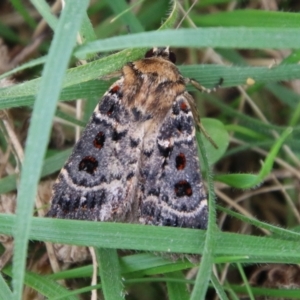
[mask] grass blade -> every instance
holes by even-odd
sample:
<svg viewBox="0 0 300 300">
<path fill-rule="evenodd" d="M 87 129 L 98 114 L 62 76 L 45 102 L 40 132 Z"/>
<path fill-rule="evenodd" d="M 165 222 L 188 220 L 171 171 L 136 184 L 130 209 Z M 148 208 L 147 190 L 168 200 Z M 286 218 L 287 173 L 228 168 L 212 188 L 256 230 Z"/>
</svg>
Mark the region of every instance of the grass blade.
<svg viewBox="0 0 300 300">
<path fill-rule="evenodd" d="M 24 272 L 26 259 L 27 245 L 30 230 L 32 210 L 37 188 L 37 184 L 40 176 L 53 116 L 55 111 L 56 103 L 60 93 L 60 89 L 64 75 L 72 50 L 74 46 L 77 32 L 80 27 L 80 22 L 89 1 L 78 1 L 68 1 L 61 15 L 54 37 L 44 69 L 40 87 L 34 107 L 28 138 L 20 184 L 17 203 L 15 226 L 15 245 L 13 261 L 13 287 L 14 285 L 13 299 L 21 299 L 24 276 Z M 74 24 L 73 20 L 78 20 Z"/>
</svg>

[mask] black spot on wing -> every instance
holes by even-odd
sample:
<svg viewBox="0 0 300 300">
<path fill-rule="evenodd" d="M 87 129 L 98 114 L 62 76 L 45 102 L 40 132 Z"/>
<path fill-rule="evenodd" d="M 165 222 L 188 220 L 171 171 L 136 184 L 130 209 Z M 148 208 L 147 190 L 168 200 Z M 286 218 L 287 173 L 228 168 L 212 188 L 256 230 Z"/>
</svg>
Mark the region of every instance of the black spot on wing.
<svg viewBox="0 0 300 300">
<path fill-rule="evenodd" d="M 84 171 L 92 175 L 93 175 L 96 170 L 98 166 L 98 162 L 94 157 L 90 156 L 85 156 L 80 162 L 78 166 L 79 171 Z"/>
<path fill-rule="evenodd" d="M 127 130 L 119 132 L 117 130 L 113 130 L 112 135 L 112 140 L 116 142 L 120 140 L 126 136 L 127 132 Z"/>
</svg>

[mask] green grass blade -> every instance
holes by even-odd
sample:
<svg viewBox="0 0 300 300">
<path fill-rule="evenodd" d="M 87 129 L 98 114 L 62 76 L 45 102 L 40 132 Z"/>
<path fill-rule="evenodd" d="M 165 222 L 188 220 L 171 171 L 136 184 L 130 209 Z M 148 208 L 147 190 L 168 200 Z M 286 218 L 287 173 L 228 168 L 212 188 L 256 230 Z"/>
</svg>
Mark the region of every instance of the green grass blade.
<svg viewBox="0 0 300 300">
<path fill-rule="evenodd" d="M 245 189 L 254 187 L 261 183 L 269 174 L 271 172 L 274 162 L 281 147 L 288 136 L 292 132 L 292 128 L 287 128 L 277 140 L 267 156 L 260 171 L 258 175 L 248 174 L 233 174 L 221 175 L 215 176 L 215 179 L 234 187 L 239 188 Z"/>
<path fill-rule="evenodd" d="M 107 3 L 118 17 L 122 20 L 124 25 L 128 26 L 131 32 L 135 33 L 139 32 L 143 32 L 144 30 L 143 26 L 138 19 L 135 14 L 134 15 L 126 2 L 127 1 L 122 0 L 116 1 L 112 1 L 108 0 Z"/>
<path fill-rule="evenodd" d="M 16 214 L 14 250 L 13 265 L 13 284 L 14 288 L 13 299 L 21 299 L 26 258 L 28 236 L 30 231 L 31 216 L 39 178 L 48 140 L 52 120 L 55 110 L 56 102 L 59 96 L 62 80 L 74 45 L 77 32 L 80 26 L 80 22 L 89 1 L 68 1 L 61 15 L 54 37 L 53 42 L 50 48 L 48 58 L 44 69 L 40 87 L 34 107 L 31 123 L 28 136 L 18 196 Z"/>
<path fill-rule="evenodd" d="M 138 59 L 145 53 L 145 49 L 137 49 L 133 50 L 126 50 L 76 68 L 69 69 L 66 73 L 63 85 L 66 88 L 62 91 L 61 100 L 69 100 L 77 97 L 86 98 L 99 95 L 105 91 L 109 85 L 109 82 L 101 81 L 95 79 L 122 68 L 125 63 Z M 205 86 L 210 87 L 215 85 L 221 77 L 224 79 L 223 87 L 227 87 L 244 84 L 249 76 L 259 83 L 270 82 L 299 78 L 300 70 L 299 64 L 293 64 L 291 65 L 284 65 L 272 68 L 260 67 L 242 67 L 210 65 L 198 65 L 180 66 L 179 69 L 185 77 L 193 78 L 200 82 Z M 21 106 L 32 105 L 41 79 L 39 78 L 24 83 L 1 89 L 0 92 L 0 109 Z M 231 111 L 230 115 L 241 116 L 250 119 L 249 124 L 258 123 L 256 119 L 240 114 L 223 103 L 215 101 L 212 96 L 204 95 L 203 97 L 210 99 L 215 105 L 219 106 L 226 111 Z M 292 98 L 294 105 L 297 105 L 296 98 Z M 187 90 L 194 90 L 191 86 Z M 269 125 L 265 124 L 264 127 L 269 126 Z"/>
<path fill-rule="evenodd" d="M 29 26 L 33 28 L 36 26 L 36 22 L 35 21 L 30 15 L 22 2 L 23 1 L 17 0 L 11 0 L 10 2 L 14 7 L 20 14 L 24 19 Z"/>
<path fill-rule="evenodd" d="M 300 293 L 300 289 L 288 288 L 290 289 L 284 288 L 280 288 L 282 289 L 276 288 L 277 289 L 255 287 L 251 287 L 251 289 L 252 293 L 256 296 L 267 296 L 269 300 L 270 299 L 287 299 L 289 300 L 294 299 L 298 300 L 299 298 Z M 239 294 L 247 294 L 246 287 L 243 286 L 231 285 L 232 290 Z M 258 297 L 256 298 L 260 298 L 262 297 Z"/>
<path fill-rule="evenodd" d="M 74 300 L 78 300 L 78 298 L 74 296 L 70 296 L 68 290 L 60 285 L 49 278 L 45 276 L 31 272 L 26 272 L 25 274 L 24 281 L 25 285 L 35 290 L 48 299 L 51 299 L 65 295 L 63 299 Z M 9 276 L 12 276 L 12 271 L 10 267 L 3 269 L 3 272 Z M 4 297 L 0 299 L 13 299 L 9 297 L 8 298 L 8 294 Z"/>
<path fill-rule="evenodd" d="M 57 25 L 58 21 L 57 19 L 51 12 L 50 6 L 48 4 L 45 0 L 31 0 L 32 3 L 38 11 L 42 16 L 44 20 L 45 20 L 52 30 L 55 30 L 55 28 Z"/>
<path fill-rule="evenodd" d="M 193 290 L 191 296 L 191 300 L 205 299 L 205 297 L 212 269 L 213 261 L 214 246 L 216 226 L 216 218 L 215 197 L 214 188 L 206 150 L 205 146 L 203 142 L 203 138 L 199 134 L 200 143 L 198 144 L 201 152 L 203 161 L 203 165 L 206 170 L 206 177 L 208 188 L 208 209 L 209 211 L 208 226 L 204 245 L 203 254 Z"/>
<path fill-rule="evenodd" d="M 8 286 L 5 280 L 2 275 L 1 273 L 0 276 L 0 299 L 11 299 L 12 297 L 12 292 Z"/>
<path fill-rule="evenodd" d="M 213 273 L 211 275 L 211 281 L 218 295 L 221 300 L 228 300 L 228 298 L 224 290 L 219 281 Z"/>
<path fill-rule="evenodd" d="M 234 48 L 241 49 L 245 48 L 252 49 L 261 49 L 265 48 L 282 49 L 288 48 L 295 49 L 300 49 L 300 41 L 298 38 L 298 28 L 210 28 L 198 28 L 196 29 L 188 29 L 168 30 L 146 32 L 109 38 L 89 43 L 81 46 L 75 51 L 76 55 L 84 56 L 90 54 L 96 53 L 100 51 L 108 51 L 129 48 L 133 45 L 137 48 L 140 47 L 153 47 L 154 43 L 157 46 L 163 46 L 167 45 L 171 46 L 197 48 L 202 47 Z"/>
<path fill-rule="evenodd" d="M 46 56 L 43 56 L 25 63 L 24 64 L 9 71 L 1 75 L 0 76 L 0 80 L 2 79 L 10 76 L 24 70 L 28 68 L 31 68 L 39 65 L 44 64 L 47 58 Z"/>
<path fill-rule="evenodd" d="M 241 277 L 242 277 L 242 279 L 247 291 L 247 295 L 248 295 L 250 300 L 255 300 L 249 284 L 249 282 L 243 269 L 240 263 L 236 263 L 238 269 Z"/>
<path fill-rule="evenodd" d="M 115 223 L 82 221 L 41 218 L 32 217 L 32 221 L 29 236 L 31 240 L 48 241 L 65 244 L 86 245 L 101 248 L 124 249 L 129 249 L 173 253 L 186 253 L 203 254 L 205 237 L 205 231 L 180 228 L 174 228 Z M 298 263 L 300 258 L 300 246 L 298 240 L 289 240 L 278 237 L 261 237 L 230 233 L 216 231 L 214 238 L 218 241 L 210 251 L 214 250 L 214 258 L 227 256 L 238 257 L 245 257 L 247 259 L 239 261 L 248 263 L 255 262 Z M 16 234 L 13 230 L 16 216 L 12 215 L 0 214 L 0 232 L 4 234 L 11 235 Z"/>
<path fill-rule="evenodd" d="M 177 282 L 167 281 L 167 285 L 169 300 L 187 300 L 189 299 L 189 295 L 186 284 Z M 178 271 L 176 272 L 172 272 L 167 274 L 167 277 L 172 279 L 185 280 L 185 278 L 182 272 Z"/>
<path fill-rule="evenodd" d="M 259 228 L 263 228 L 278 236 L 283 239 L 294 240 L 299 240 L 300 238 L 300 233 L 286 229 L 266 223 L 260 221 L 256 219 L 247 217 L 228 209 L 224 207 L 218 205 L 217 208 L 222 211 L 227 213 L 227 214 L 232 216 L 242 221 L 253 225 Z"/>
<path fill-rule="evenodd" d="M 99 270 L 103 292 L 104 296 L 106 300 L 120 300 L 125 299 L 124 287 L 121 276 L 121 271 L 117 251 L 114 249 L 97 248 L 95 250 L 97 255 L 97 259 L 99 263 Z"/>
<path fill-rule="evenodd" d="M 300 26 L 300 22 L 298 13 L 286 12 L 275 11 L 259 10 L 254 10 L 249 9 L 245 10 L 238 10 L 207 14 L 208 15 L 193 15 L 193 20 L 197 26 L 220 26 L 225 27 L 236 26 L 243 27 L 282 28 L 296 28 Z"/>
</svg>

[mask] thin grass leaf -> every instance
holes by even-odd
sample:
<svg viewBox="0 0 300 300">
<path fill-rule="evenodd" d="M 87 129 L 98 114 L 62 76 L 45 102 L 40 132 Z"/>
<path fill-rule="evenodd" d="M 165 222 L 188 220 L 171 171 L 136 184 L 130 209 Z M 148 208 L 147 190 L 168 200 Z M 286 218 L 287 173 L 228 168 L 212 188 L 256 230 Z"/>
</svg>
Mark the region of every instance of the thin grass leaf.
<svg viewBox="0 0 300 300">
<path fill-rule="evenodd" d="M 23 43 L 20 36 L 12 29 L 6 24 L 3 24 L 0 19 L 0 34 L 2 38 L 3 39 L 10 42 L 15 43 L 19 43 L 23 44 Z"/>
<path fill-rule="evenodd" d="M 188 292 L 186 283 L 181 283 L 177 282 L 167 281 L 167 288 L 168 292 L 169 300 L 189 300 L 189 294 Z M 178 271 L 176 272 L 168 273 L 168 278 L 176 279 L 185 280 L 185 278 L 182 272 Z"/>
<path fill-rule="evenodd" d="M 119 258 L 122 276 L 126 276 L 126 278 L 136 277 L 139 276 L 139 277 L 156 274 L 164 274 L 177 271 L 184 270 L 190 268 L 194 266 L 191 262 L 187 261 L 183 261 L 179 260 L 175 262 L 171 260 L 166 259 L 161 256 L 155 255 L 151 253 L 139 253 L 137 254 L 131 255 Z M 74 268 L 69 270 L 60 271 L 60 272 L 49 275 L 47 277 L 53 280 L 70 279 L 74 278 L 78 278 L 91 277 L 93 270 L 92 264 L 87 266 Z"/>
<path fill-rule="evenodd" d="M 106 300 L 120 300 L 125 299 L 124 287 L 121 276 L 121 271 L 117 251 L 112 249 L 99 248 L 95 249 L 97 257 L 97 261 L 99 262 L 99 272 L 101 279 L 102 287 L 104 296 Z"/>
<path fill-rule="evenodd" d="M 201 6 L 205 6 L 204 7 L 209 5 L 216 4 L 222 4 L 231 2 L 233 0 L 203 0 L 197 5 Z"/>
<path fill-rule="evenodd" d="M 156 268 L 160 268 L 161 274 L 168 272 L 171 272 L 169 267 L 175 265 L 180 265 L 180 270 L 189 268 L 193 266 L 193 264 L 187 261 L 179 261 L 173 262 L 175 261 L 150 253 L 138 253 L 140 254 L 131 255 L 120 258 L 120 263 L 122 271 L 122 274 L 126 274 L 139 272 L 143 271 L 143 274 L 149 274 L 150 269 L 150 273 L 154 273 Z M 161 268 L 165 268 L 163 271 Z M 158 273 L 160 272 L 156 272 L 156 274 Z"/>
<path fill-rule="evenodd" d="M 68 292 L 68 290 L 52 280 L 51 279 L 41 275 L 31 272 L 27 272 L 25 273 L 24 282 L 25 284 L 38 292 L 42 295 L 46 297 L 47 297 L 47 299 L 64 295 L 65 299 L 74 300 L 78 299 L 77 297 L 69 296 L 67 296 Z M 6 267 L 3 271 L 5 275 L 12 276 L 12 271 L 11 267 Z M 8 298 L 8 294 L 4 297 L 0 299 L 13 299 L 9 297 Z"/>
<path fill-rule="evenodd" d="M 29 26 L 33 28 L 36 26 L 36 22 L 30 15 L 22 2 L 23 1 L 17 0 L 11 0 L 11 3 L 24 19 Z"/>
<path fill-rule="evenodd" d="M 265 123 L 253 117 L 251 117 L 241 113 L 225 104 L 217 98 L 210 95 L 204 95 L 204 98 L 210 103 L 220 108 L 225 115 L 230 116 L 237 118 L 240 122 L 242 124 L 261 133 L 270 135 L 271 136 L 270 130 L 275 130 L 280 133 L 284 132 L 286 130 L 286 126 L 280 126 L 269 123 Z"/>
<path fill-rule="evenodd" d="M 170 5 L 171 4 L 166 1 L 147 1 L 143 6 L 144 9 L 139 13 L 138 17 L 139 19 L 142 23 L 145 29 L 146 28 L 152 27 L 153 24 L 159 24 L 161 23 L 162 15 L 157 13 L 158 12 L 165 12 L 170 10 Z M 172 1 L 172 5 L 173 7 L 177 5 L 176 1 Z M 178 11 L 174 12 L 177 16 L 178 12 Z M 165 15 L 163 15 L 163 18 L 165 18 Z M 167 27 L 170 28 L 172 27 Z"/>
<path fill-rule="evenodd" d="M 41 218 L 32 217 L 32 222 L 30 230 L 29 238 L 33 240 L 48 241 L 58 243 L 117 249 L 129 249 L 173 253 L 182 253 L 203 254 L 205 235 L 205 231 L 189 229 L 148 226 L 119 223 L 97 222 Z M 257 262 L 272 262 L 297 263 L 300 258 L 300 246 L 297 240 L 288 240 L 277 237 L 273 238 L 269 237 L 261 237 L 215 231 L 213 237 L 219 241 L 215 245 L 214 252 L 214 256 L 233 256 L 247 257 L 246 263 Z M 9 235 L 14 235 L 13 227 L 16 216 L 12 215 L 0 214 L 0 232 Z"/>
<path fill-rule="evenodd" d="M 110 82 L 95 80 L 96 79 L 120 69 L 129 61 L 133 61 L 141 57 L 145 53 L 145 49 L 137 50 L 126 50 L 89 63 L 85 65 L 70 69 L 66 73 L 60 99 L 63 100 L 69 100 L 77 98 L 86 98 L 101 95 L 105 90 L 109 86 Z M 205 86 L 212 87 L 218 82 L 220 78 L 224 79 L 223 87 L 234 86 L 244 84 L 249 76 L 259 83 L 299 78 L 300 70 L 299 64 L 280 66 L 274 68 L 256 67 L 229 67 L 214 65 L 198 65 L 180 66 L 179 69 L 184 77 L 194 78 Z M 41 79 L 39 78 L 24 83 L 1 89 L 0 92 L 0 109 L 11 107 L 24 106 L 32 105 Z M 235 114 L 240 115 L 245 117 L 245 119 L 250 118 L 252 123 L 259 122 L 255 119 L 242 115 L 231 109 L 231 115 Z M 213 104 L 223 107 L 226 111 L 230 111 L 230 107 L 222 103 Z M 202 97 L 214 100 L 212 96 L 205 95 Z M 43 63 L 44 59 L 35 63 Z M 187 90 L 195 90 L 191 86 Z M 295 100 L 295 106 L 299 102 Z"/>
<path fill-rule="evenodd" d="M 144 30 L 143 26 L 138 19 L 132 12 L 130 7 L 128 7 L 128 5 L 124 0 L 114 1 L 109 1 L 109 0 L 105 2 L 111 7 L 111 8 L 117 16 L 117 18 L 120 18 L 123 22 L 124 25 L 128 26 L 131 32 L 135 33 L 139 32 L 143 32 Z"/>
<path fill-rule="evenodd" d="M 233 48 L 244 49 L 244 48 L 255 49 L 262 49 L 266 48 L 279 49 L 300 49 L 300 42 L 298 38 L 298 30 L 294 28 L 209 28 L 199 28 L 195 29 L 185 29 L 171 30 L 155 31 L 144 33 L 140 33 L 110 38 L 92 42 L 78 47 L 75 52 L 79 57 L 83 56 L 101 51 L 106 51 L 117 50 L 132 47 L 133 44 L 136 47 L 153 47 L 154 45 L 163 47 L 164 45 L 195 48 L 206 47 Z"/>
<path fill-rule="evenodd" d="M 239 188 L 245 189 L 254 187 L 261 183 L 269 174 L 271 172 L 274 162 L 281 147 L 290 133 L 292 132 L 292 128 L 287 128 L 277 140 L 267 156 L 260 170 L 259 174 L 255 175 L 247 174 L 235 174 L 219 175 L 215 176 L 215 179 L 234 187 Z"/>
<path fill-rule="evenodd" d="M 260 221 L 256 219 L 247 217 L 228 209 L 221 206 L 217 205 L 217 208 L 222 211 L 234 217 L 259 228 L 263 228 L 270 231 L 272 233 L 273 233 L 283 239 L 292 240 L 299 240 L 300 238 L 300 233 L 269 224 Z"/>
<path fill-rule="evenodd" d="M 234 124 L 229 124 L 231 125 L 226 125 L 225 127 L 228 132 L 233 132 L 242 134 L 242 135 L 252 139 L 255 141 L 265 141 L 266 138 L 268 138 L 267 136 L 259 133 L 246 127 Z"/>
<path fill-rule="evenodd" d="M 288 289 L 284 288 L 280 289 L 271 289 L 265 288 L 251 287 L 251 290 L 254 296 L 266 296 L 274 298 L 289 299 L 299 299 L 300 291 L 300 289 Z M 232 290 L 239 294 L 247 294 L 246 287 L 243 286 L 231 285 Z"/>
<path fill-rule="evenodd" d="M 96 40 L 97 37 L 96 36 L 91 22 L 87 14 L 85 14 L 83 19 L 80 31 L 80 35 L 81 35 L 83 39 L 83 43 L 88 42 L 90 42 Z"/>
<path fill-rule="evenodd" d="M 299 17 L 297 13 L 289 12 L 272 11 L 262 10 L 254 10 L 248 9 L 246 10 L 238 10 L 207 14 L 208 15 L 198 15 L 194 14 L 191 16 L 197 26 L 217 26 L 228 27 L 232 26 L 247 27 L 278 28 L 296 28 L 300 26 Z"/>
<path fill-rule="evenodd" d="M 55 31 L 56 25 L 57 27 L 58 22 L 57 18 L 51 12 L 50 6 L 48 4 L 45 0 L 31 0 L 32 3 L 53 31 Z"/>
<path fill-rule="evenodd" d="M 36 59 L 34 59 L 18 67 L 14 68 L 14 69 L 7 72 L 1 75 L 0 74 L 0 79 L 7 78 L 5 77 L 10 77 L 10 76 L 19 72 L 39 65 L 44 64 L 47 58 L 47 56 L 43 56 Z"/>
<path fill-rule="evenodd" d="M 96 285 L 90 286 L 89 286 L 71 291 L 68 292 L 60 295 L 53 298 L 50 299 L 52 300 L 62 300 L 75 295 L 81 295 L 79 294 L 90 292 L 95 289 L 101 289 L 101 284 Z M 78 297 L 74 298 L 77 299 L 78 299 Z"/>
<path fill-rule="evenodd" d="M 247 295 L 250 299 L 251 300 L 255 300 L 255 299 L 252 292 L 251 288 L 249 284 L 249 282 L 243 269 L 240 263 L 236 263 L 238 269 L 241 277 L 242 277 L 242 279 L 247 291 Z"/>
<path fill-rule="evenodd" d="M 203 165 L 206 170 L 206 177 L 208 188 L 208 225 L 201 262 L 196 278 L 194 287 L 191 296 L 191 300 L 196 300 L 204 299 L 205 297 L 212 269 L 213 259 L 213 254 L 215 251 L 215 243 L 216 221 L 215 196 L 212 178 L 206 152 L 206 148 L 202 141 L 202 137 L 199 136 L 200 141 L 199 146 L 202 156 L 203 161 Z"/>
<path fill-rule="evenodd" d="M 218 295 L 221 300 L 228 300 L 228 298 L 224 290 L 219 281 L 214 274 L 213 272 L 211 275 L 211 281 Z"/>
<path fill-rule="evenodd" d="M 265 87 L 265 88 L 278 98 L 281 102 L 289 106 L 289 107 L 294 109 L 295 108 L 299 105 L 299 95 L 286 87 L 281 85 L 277 83 L 268 83 Z"/>
<path fill-rule="evenodd" d="M 11 299 L 12 297 L 12 292 L 6 282 L 1 273 L 0 275 L 0 299 Z"/>
<path fill-rule="evenodd" d="M 37 184 L 40 176 L 44 156 L 48 140 L 51 124 L 60 90 L 61 84 L 71 53 L 84 11 L 89 1 L 78 1 L 68 1 L 61 15 L 54 37 L 53 42 L 50 48 L 48 58 L 44 69 L 40 87 L 34 107 L 31 123 L 27 140 L 27 144 L 21 178 L 17 202 L 15 232 L 13 267 L 13 287 L 14 285 L 13 299 L 21 299 L 26 258 L 28 235 L 29 236 L 32 211 L 37 188 Z M 74 24 L 73 20 L 78 20 Z"/>
<path fill-rule="evenodd" d="M 72 124 L 77 125 L 83 127 L 87 124 L 86 123 L 73 117 L 68 114 L 63 112 L 64 111 L 57 110 L 55 114 L 55 116 L 60 118 L 64 120 L 65 121 L 70 122 Z"/>
</svg>

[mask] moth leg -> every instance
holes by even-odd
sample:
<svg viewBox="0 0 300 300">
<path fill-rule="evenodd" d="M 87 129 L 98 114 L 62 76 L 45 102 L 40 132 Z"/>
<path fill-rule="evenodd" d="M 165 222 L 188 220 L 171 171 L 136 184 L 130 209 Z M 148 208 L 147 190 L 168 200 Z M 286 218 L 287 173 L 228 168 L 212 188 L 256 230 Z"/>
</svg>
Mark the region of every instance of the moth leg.
<svg viewBox="0 0 300 300">
<path fill-rule="evenodd" d="M 205 128 L 202 124 L 199 118 L 197 121 L 197 126 L 199 129 L 204 135 L 213 146 L 216 149 L 218 149 L 218 146 L 217 145 L 205 129 Z"/>
<path fill-rule="evenodd" d="M 188 95 L 187 93 L 186 98 L 191 107 L 192 114 L 195 121 L 197 130 L 198 130 L 204 134 L 204 135 L 213 146 L 214 148 L 218 149 L 218 147 L 216 143 L 213 140 L 205 129 L 201 122 L 201 121 L 197 108 L 195 104 L 195 101 L 189 93 Z"/>
<path fill-rule="evenodd" d="M 220 78 L 218 82 L 215 86 L 211 88 L 207 88 L 205 87 L 195 80 L 191 78 L 185 78 L 185 83 L 187 84 L 191 84 L 197 89 L 201 92 L 208 93 L 214 92 L 219 88 L 220 88 L 223 83 L 224 79 L 222 78 Z"/>
<path fill-rule="evenodd" d="M 214 148 L 218 149 L 217 145 L 213 140 L 205 129 L 201 122 L 194 100 L 192 97 L 187 97 L 187 99 L 191 107 L 194 118 L 195 122 L 196 120 L 197 129 L 203 133 L 204 135 L 213 146 Z M 189 78 L 185 78 L 186 85 L 188 83 L 192 84 L 195 88 L 202 92 L 208 93 L 215 92 L 223 83 L 223 78 L 220 78 L 219 82 L 212 88 L 207 88 L 201 85 L 200 83 L 193 79 Z"/>
</svg>

